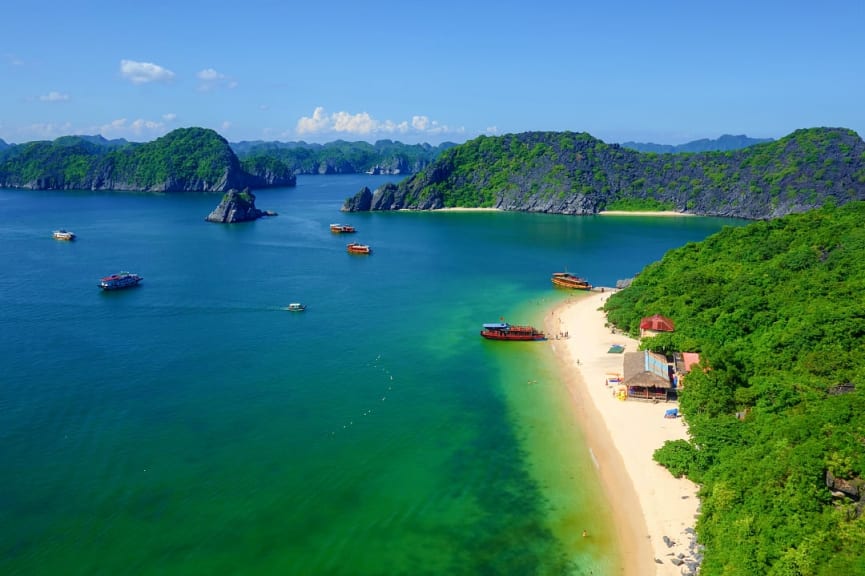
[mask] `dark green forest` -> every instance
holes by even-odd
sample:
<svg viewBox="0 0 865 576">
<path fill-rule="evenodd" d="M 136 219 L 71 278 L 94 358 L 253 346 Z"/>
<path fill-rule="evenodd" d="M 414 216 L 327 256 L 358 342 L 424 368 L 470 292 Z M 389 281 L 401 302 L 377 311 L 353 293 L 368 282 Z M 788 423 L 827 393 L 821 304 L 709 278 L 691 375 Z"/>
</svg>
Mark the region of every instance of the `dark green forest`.
<svg viewBox="0 0 865 576">
<path fill-rule="evenodd" d="M 852 200 L 865 200 L 865 142 L 852 130 L 837 128 L 802 129 L 778 140 L 731 151 L 684 154 L 641 153 L 603 142 L 585 133 L 561 132 L 532 132 L 494 137 L 481 137 L 444 151 L 437 160 L 421 172 L 394 185 L 386 186 L 370 198 L 350 198 L 343 207 L 346 211 L 409 209 L 432 209 L 450 207 L 493 207 L 504 210 L 569 214 L 593 214 L 608 209 L 658 207 L 696 214 L 759 219 L 766 219 L 817 208 L 829 201 L 839 205 Z"/>
<path fill-rule="evenodd" d="M 692 438 L 669 443 L 655 453 L 655 459 L 676 475 L 685 475 L 700 485 L 701 510 L 697 524 L 698 540 L 706 546 L 701 575 L 792 575 L 865 575 L 865 297 L 865 202 L 853 202 L 739 227 L 728 227 L 702 242 L 674 249 L 639 273 L 629 287 L 611 296 L 605 305 L 610 323 L 636 335 L 641 317 L 659 313 L 675 320 L 675 332 L 644 340 L 643 347 L 659 351 L 699 351 L 702 365 L 688 375 L 680 393 L 680 406 Z"/>
</svg>

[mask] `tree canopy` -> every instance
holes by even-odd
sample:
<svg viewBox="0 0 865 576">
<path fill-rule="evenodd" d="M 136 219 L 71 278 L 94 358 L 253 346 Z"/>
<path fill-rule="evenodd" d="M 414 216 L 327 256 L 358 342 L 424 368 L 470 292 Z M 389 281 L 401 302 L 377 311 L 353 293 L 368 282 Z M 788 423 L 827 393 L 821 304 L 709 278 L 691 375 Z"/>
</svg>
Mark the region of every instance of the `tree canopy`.
<svg viewBox="0 0 865 576">
<path fill-rule="evenodd" d="M 689 374 L 680 393 L 680 408 L 689 426 L 691 440 L 670 443 L 656 453 L 656 459 L 678 475 L 685 474 L 700 485 L 701 512 L 697 525 L 698 538 L 706 547 L 701 575 L 794 575 L 865 574 L 863 547 L 865 538 L 865 269 L 865 202 L 854 202 L 740 227 L 728 227 L 704 241 L 673 250 L 638 274 L 629 287 L 611 296 L 605 306 L 610 322 L 637 335 L 640 318 L 657 313 L 674 319 L 676 332 L 643 341 L 644 347 L 701 352 L 701 366 Z"/>
</svg>

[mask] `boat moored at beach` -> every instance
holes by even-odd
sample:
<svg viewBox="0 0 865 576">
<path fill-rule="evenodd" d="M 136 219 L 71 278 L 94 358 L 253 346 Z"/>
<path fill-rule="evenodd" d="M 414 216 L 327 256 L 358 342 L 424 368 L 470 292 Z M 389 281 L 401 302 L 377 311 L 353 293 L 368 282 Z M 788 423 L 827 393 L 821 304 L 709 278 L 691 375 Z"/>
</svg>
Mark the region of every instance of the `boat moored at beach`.
<svg viewBox="0 0 865 576">
<path fill-rule="evenodd" d="M 356 243 L 348 243 L 347 246 L 347 252 L 351 254 L 371 254 L 372 250 L 371 250 L 370 246 Z"/>
<path fill-rule="evenodd" d="M 330 231 L 334 233 L 355 233 L 356 231 L 355 227 L 349 225 L 337 224 L 330 224 Z"/>
<path fill-rule="evenodd" d="M 135 286 L 141 282 L 143 278 L 137 274 L 128 272 L 121 272 L 102 278 L 99 283 L 99 287 L 105 290 L 115 290 L 127 288 Z"/>
<path fill-rule="evenodd" d="M 483 324 L 480 333 L 482 337 L 493 340 L 511 340 L 516 341 L 539 340 L 545 339 L 545 334 L 531 326 L 512 325 L 505 322 L 500 322 L 496 323 L 487 323 Z"/>
<path fill-rule="evenodd" d="M 56 230 L 52 233 L 54 239 L 65 241 L 70 241 L 75 240 L 76 236 L 73 232 L 62 229 Z"/>
<path fill-rule="evenodd" d="M 584 290 L 591 290 L 592 286 L 589 282 L 571 273 L 565 272 L 557 272 L 552 275 L 551 281 L 555 286 L 569 289 Z"/>
<path fill-rule="evenodd" d="M 286 308 L 287 311 L 294 312 L 301 312 L 306 310 L 306 305 L 305 305 L 301 303 L 290 303 Z"/>
</svg>

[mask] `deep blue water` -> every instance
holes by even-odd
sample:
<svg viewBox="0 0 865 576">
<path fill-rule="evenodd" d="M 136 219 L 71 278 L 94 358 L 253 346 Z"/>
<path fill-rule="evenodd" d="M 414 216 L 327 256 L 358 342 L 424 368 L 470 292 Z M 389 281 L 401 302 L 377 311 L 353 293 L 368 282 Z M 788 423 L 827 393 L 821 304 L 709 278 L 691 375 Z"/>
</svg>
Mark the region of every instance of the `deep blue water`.
<svg viewBox="0 0 865 576">
<path fill-rule="evenodd" d="M 493 343 L 478 338 L 479 324 L 500 319 L 540 324 L 545 311 L 562 295 L 549 284 L 550 272 L 566 269 L 606 286 L 633 275 L 670 248 L 701 239 L 734 221 L 704 218 L 592 217 L 480 212 L 342 214 L 339 206 L 364 185 L 374 188 L 389 178 L 362 175 L 300 177 L 296 188 L 258 191 L 256 205 L 280 216 L 232 226 L 204 222 L 220 196 L 0 190 L 0 479 L 0 574 L 505 574 L 612 573 L 619 553 L 590 463 L 576 456 L 573 494 L 554 494 L 530 463 L 539 450 L 557 454 L 564 439 L 550 398 L 514 392 L 513 382 L 555 378 L 544 343 Z M 551 514 L 562 516 L 562 507 L 577 520 L 598 523 L 597 538 L 576 548 L 551 527 Z M 140 287 L 106 294 L 96 287 L 99 277 L 124 269 L 145 277 Z M 372 256 L 348 256 L 344 245 L 352 239 L 373 246 Z M 357 226 L 356 235 L 333 235 L 327 228 L 334 221 Z M 52 229 L 72 229 L 79 238 L 70 243 L 52 240 Z M 294 300 L 309 305 L 303 314 L 281 309 Z"/>
</svg>

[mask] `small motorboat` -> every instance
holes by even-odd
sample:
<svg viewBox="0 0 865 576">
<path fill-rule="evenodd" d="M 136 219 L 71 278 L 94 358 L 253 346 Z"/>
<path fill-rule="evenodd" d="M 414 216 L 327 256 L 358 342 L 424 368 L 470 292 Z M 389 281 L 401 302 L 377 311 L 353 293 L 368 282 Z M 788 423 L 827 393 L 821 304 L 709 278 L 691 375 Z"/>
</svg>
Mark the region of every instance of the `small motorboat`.
<svg viewBox="0 0 865 576">
<path fill-rule="evenodd" d="M 295 312 L 299 312 L 307 310 L 306 309 L 306 305 L 299 303 L 290 303 L 286 308 L 287 311 Z"/>
<path fill-rule="evenodd" d="M 71 241 L 75 240 L 76 236 L 73 232 L 62 229 L 56 230 L 52 233 L 54 239 L 65 241 Z"/>
</svg>

